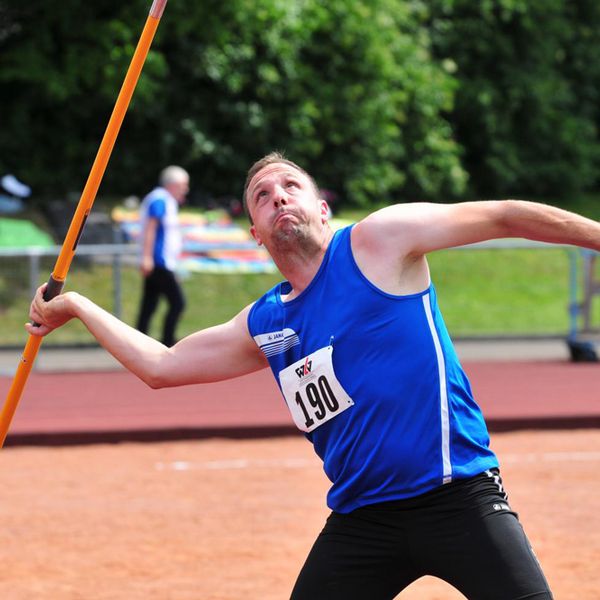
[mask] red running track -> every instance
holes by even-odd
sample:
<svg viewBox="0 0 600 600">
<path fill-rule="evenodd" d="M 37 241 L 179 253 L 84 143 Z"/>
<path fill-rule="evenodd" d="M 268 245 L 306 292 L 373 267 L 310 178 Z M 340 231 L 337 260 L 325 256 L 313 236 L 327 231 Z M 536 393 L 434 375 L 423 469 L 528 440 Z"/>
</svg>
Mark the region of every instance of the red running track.
<svg viewBox="0 0 600 600">
<path fill-rule="evenodd" d="M 197 438 L 211 436 L 243 437 L 288 434 L 295 430 L 270 371 L 266 370 L 248 376 L 220 383 L 152 391 L 129 373 L 124 371 L 95 373 L 53 374 L 33 373 L 30 377 L 5 444 L 54 444 Z M 522 428 L 581 427 L 600 427 L 600 364 L 557 362 L 472 362 L 464 364 L 476 398 L 492 431 Z M 4 398 L 13 379 L 0 376 L 0 393 Z"/>
</svg>

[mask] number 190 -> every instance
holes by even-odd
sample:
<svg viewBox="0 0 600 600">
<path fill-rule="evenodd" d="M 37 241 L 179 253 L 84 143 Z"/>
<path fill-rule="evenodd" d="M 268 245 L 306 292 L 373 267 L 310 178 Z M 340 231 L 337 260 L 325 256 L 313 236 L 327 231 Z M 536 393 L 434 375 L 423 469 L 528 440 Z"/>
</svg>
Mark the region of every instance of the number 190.
<svg viewBox="0 0 600 600">
<path fill-rule="evenodd" d="M 327 414 L 336 412 L 339 408 L 339 403 L 334 394 L 329 383 L 324 375 L 318 377 L 317 384 L 312 382 L 307 385 L 305 389 L 308 402 L 313 411 L 307 407 L 301 395 L 300 390 L 296 392 L 295 400 L 302 410 L 305 420 L 306 427 L 309 428 L 313 426 L 315 422 L 310 413 L 319 421 L 323 420 Z"/>
</svg>

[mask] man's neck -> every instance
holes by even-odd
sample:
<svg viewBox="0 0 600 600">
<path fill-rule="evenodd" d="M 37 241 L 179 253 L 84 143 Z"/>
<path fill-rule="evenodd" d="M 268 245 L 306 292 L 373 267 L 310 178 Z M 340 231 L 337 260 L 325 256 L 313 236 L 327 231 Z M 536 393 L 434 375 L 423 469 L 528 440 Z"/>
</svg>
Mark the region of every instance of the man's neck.
<svg viewBox="0 0 600 600">
<path fill-rule="evenodd" d="M 272 257 L 281 273 L 290 284 L 292 289 L 285 299 L 290 300 L 296 297 L 306 289 L 318 272 L 330 242 L 333 236 L 333 232 L 327 224 L 323 229 L 320 239 L 316 239 L 310 244 L 295 244 L 279 248 L 273 252 Z"/>
</svg>

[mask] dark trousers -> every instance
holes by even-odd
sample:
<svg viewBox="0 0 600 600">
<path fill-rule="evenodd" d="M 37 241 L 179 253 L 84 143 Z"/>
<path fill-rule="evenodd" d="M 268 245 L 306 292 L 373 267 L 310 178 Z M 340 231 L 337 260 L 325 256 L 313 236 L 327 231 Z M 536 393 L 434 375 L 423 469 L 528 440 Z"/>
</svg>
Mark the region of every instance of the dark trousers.
<svg viewBox="0 0 600 600">
<path fill-rule="evenodd" d="M 145 279 L 137 326 L 138 330 L 144 333 L 148 332 L 151 319 L 157 307 L 161 296 L 166 298 L 169 306 L 163 324 L 162 343 L 169 347 L 176 343 L 175 330 L 179 319 L 185 307 L 185 299 L 181 288 L 173 272 L 164 268 L 156 267 Z"/>
<path fill-rule="evenodd" d="M 467 480 L 452 483 L 413 499 L 381 503 L 363 507 L 347 514 L 332 513 L 314 545 L 300 574 L 292 595 L 292 600 L 391 600 L 412 582 L 425 575 L 432 575 L 449 583 L 471 600 L 552 600 L 552 595 L 541 569 L 515 513 L 509 506 L 498 472 L 493 470 Z"/>
</svg>

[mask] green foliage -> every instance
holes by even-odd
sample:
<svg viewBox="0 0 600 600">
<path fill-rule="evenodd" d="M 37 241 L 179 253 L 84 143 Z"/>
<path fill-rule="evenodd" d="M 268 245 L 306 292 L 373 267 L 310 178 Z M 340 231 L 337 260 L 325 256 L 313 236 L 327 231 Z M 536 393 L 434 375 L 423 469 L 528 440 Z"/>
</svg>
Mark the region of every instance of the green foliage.
<svg viewBox="0 0 600 600">
<path fill-rule="evenodd" d="M 238 195 L 248 165 L 265 153 L 279 147 L 307 167 L 324 187 L 335 189 L 345 200 L 362 204 L 407 194 L 423 197 L 462 193 L 466 180 L 451 128 L 441 113 L 452 109 L 454 78 L 431 60 L 427 33 L 421 25 L 425 14 L 420 3 L 389 0 L 330 1 L 234 0 L 224 3 L 211 0 L 201 3 L 169 3 L 103 183 L 106 194 L 141 192 L 151 185 L 159 169 L 167 162 L 179 162 L 191 171 L 195 187 L 214 195 Z M 24 6 L 12 0 L 6 9 L 10 25 L 0 35 L 2 113 L 11 115 L 1 134 L 2 167 L 13 171 L 48 197 L 82 187 L 141 27 L 144 4 L 140 0 L 126 4 L 108 0 L 88 4 L 67 0 L 56 6 L 37 0 Z"/>
<path fill-rule="evenodd" d="M 568 303 L 569 261 L 564 249 L 505 250 L 451 250 L 430 254 L 429 261 L 441 308 L 451 335 L 566 334 L 569 326 Z M 213 274 L 194 274 L 182 282 L 187 298 L 187 307 L 178 330 L 180 336 L 229 320 L 245 306 L 256 299 L 281 279 L 281 275 Z M 26 336 L 23 328 L 29 305 L 29 296 L 26 265 L 20 269 L 13 267 L 3 275 L 0 270 L 0 302 L 0 345 L 24 343 Z M 87 296 L 107 310 L 113 311 L 113 280 L 110 266 L 98 265 L 85 269 L 76 258 L 64 291 L 74 289 Z M 133 325 L 136 320 L 141 290 L 140 274 L 136 268 L 130 267 L 122 269 L 122 320 Z M 79 321 L 74 321 L 50 335 L 47 343 L 89 343 L 93 341 L 89 333 Z M 163 303 L 154 318 L 150 334 L 158 339 L 165 306 Z M 49 260 L 40 271 L 42 280 L 46 280 L 52 266 Z"/>
<path fill-rule="evenodd" d="M 455 75 L 460 82 L 455 108 L 450 119 L 455 124 L 457 141 L 465 148 L 465 165 L 471 176 L 474 190 L 480 194 L 499 195 L 529 194 L 557 198 L 592 188 L 597 184 L 600 153 L 598 134 L 598 88 L 600 72 L 596 58 L 600 13 L 597 3 L 562 0 L 488 0 L 477 2 L 466 0 L 432 0 L 430 28 L 436 56 L 440 59 L 451 59 L 456 65 Z"/>
<path fill-rule="evenodd" d="M 38 195 L 54 195 L 82 187 L 95 155 L 139 34 L 124 23 L 131 20 L 131 6 L 105 0 L 92 3 L 68 2 L 50 3 L 40 0 L 24 3 L 8 0 L 3 3 L 3 19 L 0 28 L 0 111 L 3 116 L 3 126 L 0 131 L 0 168 L 14 173 L 31 185 Z M 152 83 L 164 70 L 164 63 L 152 51 L 145 69 L 145 80 L 136 91 L 136 101 L 142 111 L 150 101 L 153 91 Z"/>
<path fill-rule="evenodd" d="M 239 194 L 247 167 L 261 156 L 277 147 L 311 171 L 322 186 L 333 189 L 353 202 L 366 203 L 410 190 L 429 197 L 446 190 L 463 192 L 466 177 L 459 164 L 457 146 L 452 142 L 450 128 L 439 114 L 452 105 L 452 80 L 442 69 L 431 64 L 426 41 L 420 34 L 420 13 L 409 4 L 396 0 L 349 2 L 345 0 L 288 2 L 261 0 L 252 3 L 241 1 L 186 6 L 187 18 L 171 12 L 170 45 L 164 49 L 185 102 L 174 96 L 169 97 L 170 143 L 179 148 L 187 164 L 196 164 L 195 179 L 217 194 Z M 421 148 L 412 142 L 426 132 Z M 202 20 L 209 24 L 201 28 L 193 26 Z"/>
<path fill-rule="evenodd" d="M 500 335 L 520 334 L 535 335 L 548 334 L 563 335 L 569 330 L 569 259 L 567 251 L 563 249 L 530 250 L 526 249 L 488 250 L 450 250 L 433 253 L 428 257 L 432 275 L 439 297 L 439 303 L 450 333 L 455 336 Z"/>
<path fill-rule="evenodd" d="M 555 200 L 596 189 L 600 170 L 600 62 L 596 58 L 600 35 L 600 4 L 588 0 L 316 0 L 206 0 L 202 2 L 169 2 L 118 140 L 100 192 L 105 195 L 143 194 L 154 182 L 158 171 L 168 163 L 180 163 L 191 172 L 194 193 L 215 196 L 238 196 L 249 164 L 273 149 L 281 149 L 312 172 L 321 186 L 338 192 L 340 203 L 365 206 L 404 200 L 429 199 L 443 201 L 468 195 L 550 197 Z M 147 0 L 49 3 L 45 0 L 4 0 L 0 5 L 0 173 L 12 172 L 32 186 L 38 199 L 60 196 L 83 187 L 149 8 Z"/>
</svg>

